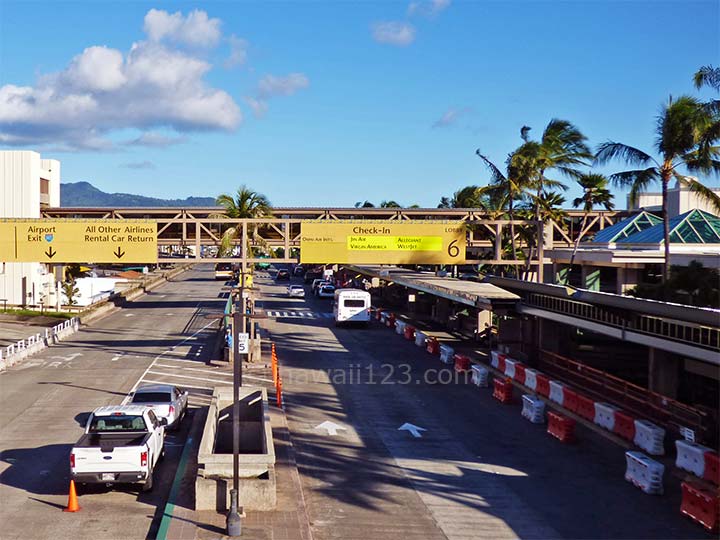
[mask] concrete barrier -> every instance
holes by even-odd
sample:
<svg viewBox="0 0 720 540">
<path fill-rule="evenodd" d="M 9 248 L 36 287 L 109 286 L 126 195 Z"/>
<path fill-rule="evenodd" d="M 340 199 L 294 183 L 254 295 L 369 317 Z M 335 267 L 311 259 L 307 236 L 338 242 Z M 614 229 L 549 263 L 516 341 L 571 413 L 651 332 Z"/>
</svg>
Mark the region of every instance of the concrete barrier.
<svg viewBox="0 0 720 540">
<path fill-rule="evenodd" d="M 270 422 L 266 388 L 257 387 L 241 387 L 240 392 L 241 409 L 240 430 L 239 505 L 245 509 L 264 511 L 274 509 L 277 503 L 274 447 Z M 195 484 L 196 496 L 196 510 L 209 510 L 226 511 L 229 506 L 229 491 L 232 487 L 233 472 L 232 417 L 233 389 L 229 387 L 216 387 L 213 393 L 198 453 L 198 471 Z"/>
<path fill-rule="evenodd" d="M 0 349 L 0 372 L 1 372 L 44 349 L 49 346 L 57 343 L 68 336 L 77 332 L 80 326 L 80 320 L 77 316 L 66 320 L 51 328 L 46 328 L 43 332 L 35 334 L 6 347 Z"/>
</svg>

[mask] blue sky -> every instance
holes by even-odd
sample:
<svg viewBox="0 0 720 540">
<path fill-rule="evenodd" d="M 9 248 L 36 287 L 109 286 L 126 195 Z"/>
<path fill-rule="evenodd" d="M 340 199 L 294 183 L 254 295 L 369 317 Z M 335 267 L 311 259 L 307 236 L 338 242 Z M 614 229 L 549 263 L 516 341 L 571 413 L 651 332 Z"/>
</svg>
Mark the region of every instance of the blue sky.
<svg viewBox="0 0 720 540">
<path fill-rule="evenodd" d="M 552 117 L 570 120 L 584 132 L 593 146 L 610 138 L 650 150 L 656 114 L 669 95 L 691 94 L 706 98 L 709 94 L 694 91 L 691 76 L 701 65 L 720 63 L 720 10 L 718 0 L 646 1 L 473 1 L 443 0 L 392 2 L 25 2 L 0 1 L 0 147 L 33 149 L 62 161 L 62 182 L 89 181 L 102 190 L 168 198 L 217 195 L 245 184 L 265 193 L 276 206 L 352 206 L 356 201 L 385 199 L 431 207 L 464 185 L 488 183 L 488 175 L 474 152 L 478 147 L 499 164 L 520 143 L 519 128 L 528 124 L 537 138 Z M 571 187 L 568 200 L 579 193 Z"/>
</svg>

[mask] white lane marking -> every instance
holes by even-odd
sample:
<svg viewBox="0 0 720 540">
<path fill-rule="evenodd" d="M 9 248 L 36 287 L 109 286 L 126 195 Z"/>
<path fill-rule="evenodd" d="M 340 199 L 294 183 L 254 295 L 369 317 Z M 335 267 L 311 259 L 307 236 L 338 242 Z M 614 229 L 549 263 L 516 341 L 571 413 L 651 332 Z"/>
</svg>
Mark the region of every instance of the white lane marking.
<svg viewBox="0 0 720 540">
<path fill-rule="evenodd" d="M 123 357 L 125 353 L 119 353 L 110 359 L 111 362 L 114 362 L 118 360 Z"/>
<path fill-rule="evenodd" d="M 215 387 L 212 387 L 196 385 L 187 384 L 183 383 L 181 386 L 184 388 L 193 388 L 209 390 L 214 390 Z M 171 384 L 166 381 L 148 380 L 150 379 L 142 381 L 146 383 L 157 384 Z M 190 397 L 197 397 L 199 396 L 191 394 Z"/>
<path fill-rule="evenodd" d="M 128 313 L 123 315 L 126 317 L 133 317 L 136 315 L 133 313 Z"/>
<path fill-rule="evenodd" d="M 152 371 L 148 371 L 148 374 L 159 375 L 167 377 L 173 377 L 185 378 L 189 379 L 210 382 L 215 382 L 220 383 L 231 384 L 230 381 L 214 379 L 194 376 L 181 375 L 179 374 L 163 372 Z"/>
<path fill-rule="evenodd" d="M 186 367 L 173 366 L 171 365 L 157 364 L 156 367 L 163 367 L 173 369 L 178 369 L 192 371 L 202 372 L 216 374 L 214 375 L 227 376 L 231 377 L 234 375 L 231 373 L 220 372 L 216 370 L 198 368 Z"/>
<path fill-rule="evenodd" d="M 404 430 L 410 432 L 414 438 L 421 438 L 422 436 L 421 431 L 426 431 L 426 429 L 415 425 L 410 423 L 405 423 L 397 430 Z"/>
<path fill-rule="evenodd" d="M 250 375 L 243 373 L 243 379 L 250 379 L 265 382 L 272 382 L 272 380 L 260 377 L 258 377 Z"/>
<path fill-rule="evenodd" d="M 136 390 L 139 385 L 147 374 L 159 359 L 164 356 L 167 352 L 163 352 L 155 357 L 151 363 L 146 369 L 141 376 L 133 386 L 128 394 L 129 394 Z M 214 321 L 210 321 L 204 326 L 188 338 L 186 338 L 177 344 L 176 347 L 181 345 L 201 332 L 202 332 L 211 325 L 217 323 Z M 126 404 L 130 399 L 130 395 L 127 395 L 123 400 L 122 404 Z"/>
<path fill-rule="evenodd" d="M 84 353 L 73 353 L 73 354 L 66 356 L 54 356 L 50 357 L 51 359 L 63 361 L 71 361 L 76 358 L 84 355 L 82 354 Z"/>
<path fill-rule="evenodd" d="M 320 430 L 326 430 L 328 435 L 333 436 L 337 435 L 338 430 L 346 430 L 347 428 L 333 422 L 329 421 L 325 421 L 317 426 L 313 429 Z"/>
</svg>

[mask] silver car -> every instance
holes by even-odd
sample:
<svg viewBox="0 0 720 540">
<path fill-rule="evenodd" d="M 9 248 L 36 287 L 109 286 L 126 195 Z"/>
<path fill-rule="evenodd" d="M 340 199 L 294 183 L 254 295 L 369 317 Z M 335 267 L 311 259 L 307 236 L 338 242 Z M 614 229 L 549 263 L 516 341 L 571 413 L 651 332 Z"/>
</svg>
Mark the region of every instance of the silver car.
<svg viewBox="0 0 720 540">
<path fill-rule="evenodd" d="M 287 295 L 290 297 L 298 297 L 303 298 L 305 295 L 305 290 L 303 286 L 299 285 L 290 285 L 287 289 Z"/>
<path fill-rule="evenodd" d="M 165 384 L 146 384 L 140 386 L 131 394 L 132 398 L 130 403 L 150 407 L 158 418 L 165 418 L 169 429 L 179 429 L 180 424 L 187 411 L 188 401 L 188 392 L 176 386 Z"/>
</svg>

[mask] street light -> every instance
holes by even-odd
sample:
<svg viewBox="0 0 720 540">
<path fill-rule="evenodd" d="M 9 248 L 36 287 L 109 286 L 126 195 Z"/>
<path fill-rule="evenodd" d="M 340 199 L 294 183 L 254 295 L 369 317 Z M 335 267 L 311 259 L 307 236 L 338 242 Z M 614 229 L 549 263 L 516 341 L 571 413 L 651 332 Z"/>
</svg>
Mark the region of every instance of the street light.
<svg viewBox="0 0 720 540">
<path fill-rule="evenodd" d="M 249 337 L 246 331 L 246 319 L 259 319 L 268 318 L 265 314 L 246 314 L 247 296 L 245 290 L 245 272 L 241 269 L 240 276 L 240 311 L 236 307 L 233 312 L 233 377 L 233 487 L 230 491 L 230 507 L 226 520 L 226 528 L 228 536 L 234 537 L 241 536 L 242 532 L 241 520 L 238 503 L 239 483 L 239 457 L 240 435 L 240 413 L 239 390 L 242 385 L 242 365 L 245 355 L 249 350 Z M 241 348 L 241 334 L 243 346 Z"/>
</svg>

